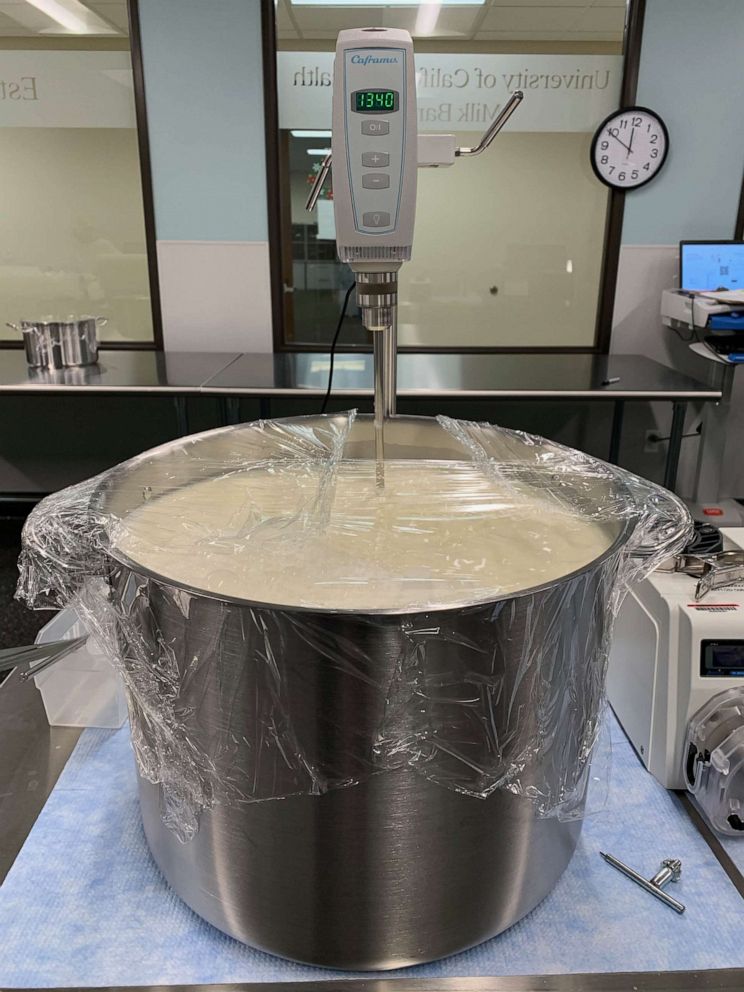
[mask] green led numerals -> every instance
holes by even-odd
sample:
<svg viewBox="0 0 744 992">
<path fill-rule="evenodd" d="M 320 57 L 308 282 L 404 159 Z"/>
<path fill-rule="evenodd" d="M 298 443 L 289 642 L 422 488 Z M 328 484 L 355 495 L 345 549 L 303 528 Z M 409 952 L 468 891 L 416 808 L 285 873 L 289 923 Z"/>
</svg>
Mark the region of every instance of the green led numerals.
<svg viewBox="0 0 744 992">
<path fill-rule="evenodd" d="M 354 93 L 352 107 L 357 112 L 375 113 L 394 112 L 398 109 L 398 92 L 394 90 L 359 90 Z"/>
</svg>

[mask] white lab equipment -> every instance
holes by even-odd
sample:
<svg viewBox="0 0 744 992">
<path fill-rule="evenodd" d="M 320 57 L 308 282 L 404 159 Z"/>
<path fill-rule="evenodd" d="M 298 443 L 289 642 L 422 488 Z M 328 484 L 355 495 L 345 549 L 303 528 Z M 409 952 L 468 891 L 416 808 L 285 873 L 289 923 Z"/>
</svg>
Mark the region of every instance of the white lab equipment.
<svg viewBox="0 0 744 992">
<path fill-rule="evenodd" d="M 606 685 L 609 701 L 643 764 L 665 788 L 690 790 L 704 814 L 718 832 L 744 837 L 744 527 L 718 531 L 709 531 L 716 537 L 721 536 L 722 552 L 698 546 L 670 561 L 630 590 L 617 617 Z"/>
<path fill-rule="evenodd" d="M 715 318 L 725 318 L 744 310 L 742 303 L 722 302 L 716 295 L 671 288 L 662 291 L 660 311 L 663 325 L 677 329 L 702 332 L 717 331 Z M 727 338 L 721 332 L 720 337 L 723 342 Z"/>
<path fill-rule="evenodd" d="M 90 727 L 116 729 L 122 726 L 127 718 L 127 706 L 123 683 L 108 654 L 89 633 L 72 608 L 66 608 L 55 615 L 39 632 L 35 643 L 40 646 L 65 641 L 75 642 L 75 647 L 48 666 L 31 663 L 30 670 L 41 696 L 50 726 Z M 38 666 L 39 673 L 33 673 Z"/>
</svg>

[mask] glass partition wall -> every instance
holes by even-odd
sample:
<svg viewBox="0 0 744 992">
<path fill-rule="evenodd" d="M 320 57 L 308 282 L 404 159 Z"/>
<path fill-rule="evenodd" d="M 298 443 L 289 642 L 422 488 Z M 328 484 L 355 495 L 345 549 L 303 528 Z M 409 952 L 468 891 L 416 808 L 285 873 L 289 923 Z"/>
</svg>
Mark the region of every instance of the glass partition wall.
<svg viewBox="0 0 744 992">
<path fill-rule="evenodd" d="M 449 169 L 420 169 L 413 257 L 400 272 L 399 345 L 430 348 L 594 348 L 609 192 L 595 178 L 589 163 L 590 138 L 600 121 L 619 104 L 622 79 L 626 0 L 483 0 L 444 0 L 428 3 L 355 4 L 349 0 L 277 0 L 277 77 L 283 231 L 284 347 L 327 347 L 333 334 L 351 272 L 336 259 L 330 182 L 312 215 L 304 210 L 308 189 L 330 144 L 332 56 L 339 29 L 375 25 L 405 28 L 413 34 L 416 53 L 419 132 L 455 132 L 460 145 L 473 146 L 514 90 L 524 90 L 524 101 L 489 151 L 476 159 L 462 159 Z M 353 307 L 343 327 L 343 346 L 370 346 Z"/>
<path fill-rule="evenodd" d="M 16 0 L 0 3 L 0 198 L 0 336 L 5 343 L 21 339 L 6 323 L 46 318 L 64 319 L 70 315 L 97 315 L 107 319 L 99 334 L 107 342 L 153 342 L 153 328 L 126 0 Z"/>
</svg>

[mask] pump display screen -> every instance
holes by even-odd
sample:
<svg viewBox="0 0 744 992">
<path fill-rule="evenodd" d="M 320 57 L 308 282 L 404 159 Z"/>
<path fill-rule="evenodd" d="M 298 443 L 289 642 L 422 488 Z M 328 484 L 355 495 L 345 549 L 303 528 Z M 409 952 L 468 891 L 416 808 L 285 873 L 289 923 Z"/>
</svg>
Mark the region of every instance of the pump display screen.
<svg viewBox="0 0 744 992">
<path fill-rule="evenodd" d="M 351 98 L 352 111 L 363 113 L 389 113 L 397 111 L 399 107 L 399 94 L 398 90 L 378 89 L 353 91 Z"/>
<path fill-rule="evenodd" d="M 744 641 L 738 640 L 702 640 L 701 645 L 701 677 L 744 677 Z"/>
</svg>

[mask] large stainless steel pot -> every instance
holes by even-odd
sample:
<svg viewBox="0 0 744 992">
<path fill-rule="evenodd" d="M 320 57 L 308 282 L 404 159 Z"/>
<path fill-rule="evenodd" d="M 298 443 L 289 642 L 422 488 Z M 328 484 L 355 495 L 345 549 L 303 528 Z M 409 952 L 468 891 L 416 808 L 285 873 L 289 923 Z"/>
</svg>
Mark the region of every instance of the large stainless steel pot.
<svg viewBox="0 0 744 992">
<path fill-rule="evenodd" d="M 191 750 L 206 755 L 217 779 L 239 787 L 242 761 L 254 762 L 266 700 L 271 694 L 265 655 L 267 630 L 282 652 L 273 658 L 281 673 L 281 709 L 310 766 L 359 783 L 317 795 L 292 795 L 295 778 L 276 754 L 258 769 L 285 798 L 259 802 L 223 801 L 199 813 L 197 833 L 184 843 L 166 823 L 173 797 L 140 776 L 140 795 L 145 831 L 153 856 L 173 888 L 198 914 L 237 939 L 287 958 L 344 969 L 390 969 L 452 954 L 496 935 L 524 916 L 550 892 L 574 853 L 582 820 L 540 816 L 528 793 L 586 764 L 585 733 L 600 707 L 609 598 L 619 552 L 634 527 L 622 520 L 607 525 L 607 550 L 586 568 L 551 584 L 499 600 L 409 614 L 320 612 L 220 598 L 180 586 L 111 550 L 110 581 L 115 602 L 127 618 L 122 655 L 151 647 L 154 666 L 165 644 L 178 670 L 178 690 L 168 703 L 183 722 Z M 518 714 L 521 730 L 544 742 L 540 754 L 523 769 L 519 795 L 499 788 L 484 799 L 459 793 L 404 766 L 368 775 L 369 744 L 385 718 L 388 737 L 404 737 L 410 731 L 411 707 L 385 711 L 402 666 L 409 659 L 411 630 L 424 632 L 427 687 L 418 707 L 447 714 L 453 739 L 467 739 L 471 717 L 466 705 L 447 710 L 447 694 L 472 689 L 499 674 L 505 690 L 493 702 L 492 719 L 504 726 Z M 223 469 L 239 427 L 178 441 L 142 456 L 108 477 L 98 497 L 99 510 L 121 516 L 163 492 Z M 386 428 L 388 457 L 463 459 L 463 449 L 433 420 L 399 417 Z M 346 458 L 374 457 L 372 420 L 359 417 L 345 449 Z M 143 747 L 153 744 L 152 716 L 133 698 L 132 718 Z M 527 678 L 524 672 L 526 638 L 545 652 L 545 664 Z M 597 498 L 627 498 L 621 481 L 597 480 Z M 339 644 L 353 650 L 354 666 L 334 663 Z M 440 755 L 440 779 L 447 779 L 447 756 Z M 546 687 L 553 709 L 545 712 Z"/>
</svg>

